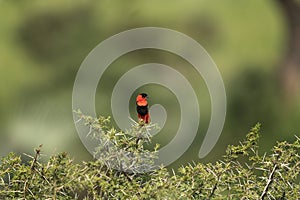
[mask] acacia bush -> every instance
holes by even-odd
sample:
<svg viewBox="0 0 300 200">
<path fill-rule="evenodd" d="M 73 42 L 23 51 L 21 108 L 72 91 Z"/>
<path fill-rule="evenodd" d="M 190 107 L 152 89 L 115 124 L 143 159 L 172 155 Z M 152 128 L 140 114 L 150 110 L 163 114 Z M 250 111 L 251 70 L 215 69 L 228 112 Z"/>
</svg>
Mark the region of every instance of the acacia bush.
<svg viewBox="0 0 300 200">
<path fill-rule="evenodd" d="M 145 151 L 147 156 L 150 151 L 145 149 L 143 144 L 151 140 L 147 130 L 148 126 L 135 125 L 127 132 L 118 131 L 109 126 L 109 118 L 100 117 L 96 119 L 78 112 L 79 120 L 83 121 L 90 129 L 89 135 L 95 139 L 102 142 L 95 150 L 95 160 L 75 165 L 67 153 L 61 153 L 51 156 L 47 162 L 40 162 L 41 152 L 41 146 L 35 150 L 35 156 L 26 155 L 31 158 L 29 162 L 23 162 L 20 155 L 12 153 L 3 158 L 0 167 L 0 199 L 299 199 L 300 195 L 299 173 L 300 169 L 300 139 L 296 135 L 294 143 L 278 142 L 269 154 L 259 152 L 259 144 L 258 146 L 260 123 L 253 127 L 247 135 L 245 140 L 238 145 L 229 145 L 223 159 L 213 163 L 191 163 L 176 170 L 169 170 L 164 167 L 154 168 L 155 153 L 147 159 L 132 155 L 139 155 Z M 118 147 L 118 151 L 105 143 L 106 138 Z M 101 159 L 104 155 L 107 159 Z M 153 153 L 157 151 L 157 146 Z"/>
</svg>

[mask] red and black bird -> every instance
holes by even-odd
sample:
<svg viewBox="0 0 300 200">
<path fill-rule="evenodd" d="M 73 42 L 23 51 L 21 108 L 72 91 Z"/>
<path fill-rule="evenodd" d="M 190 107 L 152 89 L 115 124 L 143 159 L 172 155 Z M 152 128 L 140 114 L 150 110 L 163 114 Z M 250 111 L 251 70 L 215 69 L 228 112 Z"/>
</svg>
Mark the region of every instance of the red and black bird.
<svg viewBox="0 0 300 200">
<path fill-rule="evenodd" d="M 138 115 L 139 122 L 140 121 L 142 121 L 147 124 L 150 122 L 150 117 L 148 108 L 148 104 L 147 99 L 148 95 L 146 93 L 142 93 L 138 95 L 136 99 L 136 106 L 138 107 L 136 107 Z"/>
</svg>

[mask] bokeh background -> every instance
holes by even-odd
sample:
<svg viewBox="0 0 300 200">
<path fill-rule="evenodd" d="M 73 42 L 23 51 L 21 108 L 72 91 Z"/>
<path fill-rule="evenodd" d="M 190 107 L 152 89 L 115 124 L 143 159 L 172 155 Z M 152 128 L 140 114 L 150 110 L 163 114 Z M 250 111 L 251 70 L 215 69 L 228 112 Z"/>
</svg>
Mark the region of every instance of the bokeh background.
<svg viewBox="0 0 300 200">
<path fill-rule="evenodd" d="M 224 80 L 227 94 L 227 116 L 223 132 L 216 146 L 203 162 L 220 159 L 228 144 L 235 144 L 244 138 L 248 130 L 257 122 L 262 122 L 261 151 L 267 151 L 279 140 L 292 140 L 300 131 L 300 18 L 300 2 L 296 0 L 242 0 L 238 1 L 198 0 L 149 1 L 141 0 L 124 1 L 120 0 L 82 1 L 58 0 L 46 1 L 30 0 L 0 0 L 0 156 L 6 155 L 10 150 L 19 153 L 33 153 L 34 148 L 43 143 L 43 153 L 47 155 L 63 151 L 69 152 L 76 162 L 93 159 L 82 144 L 76 132 L 72 117 L 72 89 L 76 74 L 82 61 L 94 47 L 107 38 L 122 31 L 132 28 L 150 26 L 170 28 L 184 33 L 198 41 L 208 52 L 217 65 Z M 210 118 L 210 101 L 207 89 L 201 77 L 196 75 L 189 64 L 177 56 L 167 52 L 147 49 L 130 53 L 121 57 L 111 65 L 99 83 L 97 92 L 96 105 L 98 114 L 107 116 L 111 114 L 110 105 L 111 92 L 117 80 L 129 69 L 143 63 L 154 62 L 166 64 L 178 70 L 190 80 L 198 95 L 201 112 L 201 120 L 198 134 L 191 147 L 173 166 L 177 166 L 193 160 L 198 161 L 197 155 Z M 167 144 L 177 131 L 180 115 L 178 102 L 173 94 L 166 88 L 155 85 L 146 85 L 135 92 L 144 91 L 150 94 L 150 104 L 159 103 L 166 107 L 169 118 L 162 132 L 154 137 L 154 143 Z M 132 118 L 135 118 L 133 93 L 131 109 Z"/>
</svg>

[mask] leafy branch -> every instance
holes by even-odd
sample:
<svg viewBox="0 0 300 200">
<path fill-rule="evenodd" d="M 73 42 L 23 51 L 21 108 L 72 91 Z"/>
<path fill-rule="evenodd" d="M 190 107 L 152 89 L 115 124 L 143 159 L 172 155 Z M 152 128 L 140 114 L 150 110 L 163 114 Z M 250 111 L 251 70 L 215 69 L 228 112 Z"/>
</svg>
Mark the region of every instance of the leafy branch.
<svg viewBox="0 0 300 200">
<path fill-rule="evenodd" d="M 95 160 L 75 165 L 66 152 L 51 156 L 47 162 L 40 162 L 41 146 L 35 151 L 34 156 L 30 156 L 31 160 L 27 163 L 23 163 L 21 156 L 11 153 L 2 159 L 0 167 L 0 199 L 271 199 L 297 199 L 300 195 L 299 175 L 300 171 L 300 138 L 296 136 L 295 141 L 291 143 L 285 141 L 277 143 L 269 154 L 259 152 L 259 146 L 260 124 L 255 125 L 246 136 L 246 140 L 241 142 L 237 145 L 229 145 L 223 159 L 213 163 L 191 163 L 176 170 L 169 170 L 164 167 L 155 168 L 149 171 L 149 167 L 153 167 L 153 161 L 156 155 L 143 147 L 145 143 L 151 142 L 151 135 L 147 133 L 149 127 L 134 124 L 131 129 L 124 132 L 115 129 L 109 126 L 109 118 L 100 117 L 95 119 L 79 112 L 78 123 L 84 123 L 87 128 L 87 135 L 97 141 L 99 145 L 95 150 Z M 151 155 L 145 159 L 143 155 Z M 158 147 L 152 152 L 157 152 Z"/>
</svg>

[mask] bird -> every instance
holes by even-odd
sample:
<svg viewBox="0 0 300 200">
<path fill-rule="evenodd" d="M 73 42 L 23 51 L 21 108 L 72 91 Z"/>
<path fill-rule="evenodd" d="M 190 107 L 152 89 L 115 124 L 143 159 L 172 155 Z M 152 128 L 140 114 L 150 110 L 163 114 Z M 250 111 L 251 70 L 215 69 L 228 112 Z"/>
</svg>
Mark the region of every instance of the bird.
<svg viewBox="0 0 300 200">
<path fill-rule="evenodd" d="M 136 98 L 136 108 L 138 115 L 139 122 L 145 122 L 143 123 L 148 124 L 150 121 L 150 116 L 148 108 L 148 104 L 147 100 L 148 96 L 146 93 L 140 93 Z"/>
</svg>

